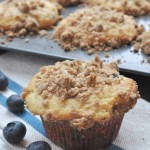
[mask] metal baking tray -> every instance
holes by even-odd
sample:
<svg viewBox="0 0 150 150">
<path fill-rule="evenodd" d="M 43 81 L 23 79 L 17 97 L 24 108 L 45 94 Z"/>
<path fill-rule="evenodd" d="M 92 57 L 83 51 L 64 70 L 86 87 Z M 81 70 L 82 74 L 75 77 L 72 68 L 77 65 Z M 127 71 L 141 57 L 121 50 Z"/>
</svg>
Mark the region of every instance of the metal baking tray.
<svg viewBox="0 0 150 150">
<path fill-rule="evenodd" d="M 26 52 L 43 55 L 64 59 L 79 59 L 88 60 L 92 59 L 95 55 L 88 55 L 85 51 L 81 50 L 77 50 L 69 52 L 64 51 L 59 45 L 52 40 L 46 38 L 42 38 L 41 39 L 39 35 L 35 36 L 31 36 L 25 37 L 25 39 L 20 38 L 16 38 L 11 42 L 6 42 L 4 38 L 0 38 L 0 43 L 5 41 L 5 44 L 0 44 L 0 50 L 6 50 L 13 51 Z M 146 76 L 150 76 L 150 64 L 146 62 L 148 58 L 149 57 L 145 55 L 140 52 L 136 53 L 131 52 L 131 46 L 127 46 L 127 47 L 120 48 L 109 52 L 110 57 L 108 58 L 105 57 L 105 52 L 100 52 L 99 55 L 101 59 L 106 61 L 107 62 L 121 60 L 121 62 L 119 65 L 120 70 L 131 73 L 133 73 Z M 143 24 L 146 28 L 146 30 L 150 30 L 150 16 L 143 16 L 136 19 L 137 20 L 139 24 Z M 77 6 L 79 7 L 72 7 L 68 8 L 63 11 L 63 15 L 66 16 L 82 6 Z M 26 38 L 30 40 L 29 41 L 28 44 L 25 40 Z M 49 32 L 53 32 L 51 29 Z M 143 64 L 143 60 L 145 61 Z"/>
</svg>

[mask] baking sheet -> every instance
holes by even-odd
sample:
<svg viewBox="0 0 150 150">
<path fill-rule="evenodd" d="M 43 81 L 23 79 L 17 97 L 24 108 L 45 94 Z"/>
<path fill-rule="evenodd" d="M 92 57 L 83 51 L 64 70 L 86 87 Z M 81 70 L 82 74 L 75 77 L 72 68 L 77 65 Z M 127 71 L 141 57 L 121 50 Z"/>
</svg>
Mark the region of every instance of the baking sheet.
<svg viewBox="0 0 150 150">
<path fill-rule="evenodd" d="M 6 42 L 5 38 L 0 38 L 0 43 L 5 41 L 5 44 L 0 44 L 0 50 L 6 50 L 13 51 L 26 52 L 43 55 L 59 58 L 68 59 L 80 59 L 89 60 L 93 58 L 95 54 L 93 55 L 88 55 L 85 51 L 81 50 L 77 50 L 69 52 L 64 51 L 59 45 L 52 40 L 51 40 L 47 38 L 42 38 L 38 35 L 34 36 L 28 36 L 23 39 L 19 38 L 15 38 L 12 42 Z M 127 47 L 120 48 L 109 52 L 110 57 L 108 58 L 105 57 L 105 52 L 100 52 L 99 55 L 101 58 L 107 62 L 121 60 L 121 62 L 119 65 L 120 70 L 127 72 L 135 73 L 138 74 L 146 76 L 150 76 L 150 64 L 148 63 L 147 62 L 148 56 L 145 55 L 140 52 L 139 53 L 135 53 L 131 52 L 131 46 L 127 46 Z M 143 24 L 146 28 L 146 30 L 150 30 L 150 16 L 143 16 L 136 19 L 139 23 L 139 24 Z M 72 12 L 73 12 L 78 8 L 76 7 L 72 7 L 64 10 L 63 15 L 65 16 Z M 29 42 L 25 42 L 27 38 Z M 52 33 L 54 31 L 50 31 L 52 35 Z M 81 7 L 83 6 L 79 6 L 77 7 Z"/>
</svg>

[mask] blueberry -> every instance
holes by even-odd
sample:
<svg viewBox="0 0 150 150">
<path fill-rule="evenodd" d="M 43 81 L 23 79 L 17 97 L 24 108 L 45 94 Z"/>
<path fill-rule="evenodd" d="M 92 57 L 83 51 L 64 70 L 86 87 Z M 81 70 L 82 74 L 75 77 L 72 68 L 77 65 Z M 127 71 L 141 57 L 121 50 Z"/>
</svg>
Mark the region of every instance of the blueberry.
<svg viewBox="0 0 150 150">
<path fill-rule="evenodd" d="M 9 96 L 6 102 L 7 108 L 11 111 L 15 113 L 20 113 L 24 111 L 24 101 L 21 99 L 20 95 L 16 94 L 13 95 L 10 96 L 10 98 Z"/>
<path fill-rule="evenodd" d="M 0 73 L 0 90 L 5 90 L 7 88 L 8 84 L 8 80 L 5 75 L 1 72 Z"/>
<path fill-rule="evenodd" d="M 24 124 L 18 121 L 14 121 L 9 123 L 4 127 L 3 131 L 3 135 L 7 142 L 11 143 L 12 144 L 19 144 L 23 139 L 26 133 L 26 128 Z"/>
<path fill-rule="evenodd" d="M 27 146 L 26 150 L 51 150 L 51 147 L 47 142 L 43 141 L 38 141 L 34 142 Z"/>
</svg>

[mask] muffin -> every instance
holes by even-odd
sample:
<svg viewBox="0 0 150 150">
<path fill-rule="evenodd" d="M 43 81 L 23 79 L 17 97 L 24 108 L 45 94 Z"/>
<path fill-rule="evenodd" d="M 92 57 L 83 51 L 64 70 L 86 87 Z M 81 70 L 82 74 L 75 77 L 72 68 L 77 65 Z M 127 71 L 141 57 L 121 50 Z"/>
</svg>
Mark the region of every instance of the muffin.
<svg viewBox="0 0 150 150">
<path fill-rule="evenodd" d="M 143 53 L 150 56 L 150 31 L 146 31 L 144 32 L 136 38 L 136 40 L 134 44 L 134 50 L 137 51 L 140 49 L 141 49 Z"/>
<path fill-rule="evenodd" d="M 62 48 L 68 51 L 74 50 L 80 48 L 84 50 L 89 54 L 91 54 L 95 52 L 112 50 L 131 43 L 143 29 L 142 28 L 138 26 L 137 22 L 135 21 L 133 17 L 122 14 L 124 13 L 116 12 L 115 10 L 111 10 L 102 8 L 98 7 L 86 8 L 85 8 L 78 10 L 59 22 L 59 25 L 55 28 L 54 35 L 54 40 L 60 44 Z"/>
<path fill-rule="evenodd" d="M 119 74 L 118 69 L 116 63 L 111 63 L 105 64 L 98 58 L 100 57 L 95 57 L 94 60 L 88 62 L 79 60 L 72 60 L 74 61 L 67 60 L 62 62 L 58 62 L 54 65 L 46 66 L 41 69 L 32 79 L 29 84 L 28 87 L 23 90 L 22 97 L 25 100 L 26 106 L 34 115 L 40 115 L 43 122 L 44 127 L 49 138 L 52 141 L 57 145 L 66 150 L 95 150 L 100 148 L 104 148 L 110 145 L 116 137 L 122 122 L 125 113 L 131 109 L 136 104 L 137 100 L 140 96 L 138 90 L 136 82 Z"/>
<path fill-rule="evenodd" d="M 114 9 L 118 11 L 122 12 L 128 15 L 137 16 L 135 17 L 143 15 L 150 14 L 150 1 L 148 0 L 83 0 L 83 2 L 87 4 L 89 6 L 93 6 L 98 5 L 109 8 Z"/>
<path fill-rule="evenodd" d="M 7 0 L 0 2 L 0 19 L 1 17 L 0 26 L 0 31 L 4 33 L 9 36 L 20 36 L 24 35 L 28 32 L 37 32 L 42 29 L 51 29 L 60 19 L 59 11 L 60 11 L 62 7 L 57 3 L 52 2 L 49 0 L 24 0 L 26 1 L 18 0 Z"/>
</svg>

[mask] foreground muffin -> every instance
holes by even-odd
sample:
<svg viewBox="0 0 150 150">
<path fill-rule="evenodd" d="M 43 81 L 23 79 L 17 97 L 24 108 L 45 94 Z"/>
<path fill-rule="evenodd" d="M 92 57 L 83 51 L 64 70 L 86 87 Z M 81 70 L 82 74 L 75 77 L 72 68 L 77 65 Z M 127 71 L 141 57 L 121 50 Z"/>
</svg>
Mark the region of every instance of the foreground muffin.
<svg viewBox="0 0 150 150">
<path fill-rule="evenodd" d="M 26 1 L 18 0 L 6 0 L 1 2 L 0 3 L 0 31 L 5 33 L 6 35 L 11 36 L 18 36 L 26 34 L 28 31 L 37 32 L 42 29 L 49 29 L 53 27 L 60 19 L 59 12 L 61 8 L 61 6 L 56 3 L 52 2 L 49 0 L 24 0 Z"/>
<path fill-rule="evenodd" d="M 136 40 L 134 44 L 134 50 L 137 51 L 140 49 L 143 50 L 141 51 L 147 55 L 150 55 L 150 31 L 145 31 L 147 32 L 144 32 L 136 38 Z"/>
<path fill-rule="evenodd" d="M 54 40 L 60 44 L 65 50 L 73 50 L 79 48 L 84 49 L 88 54 L 92 54 L 92 53 L 104 50 L 106 51 L 126 45 L 132 42 L 137 36 L 141 30 L 142 28 L 137 26 L 139 25 L 136 22 L 133 17 L 125 15 L 122 13 L 111 10 L 98 7 L 94 7 L 90 8 L 85 8 L 77 11 L 72 14 L 61 21 L 57 27 L 55 28 L 54 35 Z"/>
<path fill-rule="evenodd" d="M 83 0 L 83 2 L 90 6 L 100 5 L 104 7 L 109 7 L 107 8 L 115 9 L 128 15 L 139 16 L 143 15 L 150 14 L 150 1 L 148 0 Z"/>
<path fill-rule="evenodd" d="M 117 66 L 115 63 L 105 64 L 97 57 L 92 61 L 88 62 L 76 60 L 72 61 L 67 60 L 62 62 L 58 62 L 54 65 L 46 66 L 41 69 L 32 79 L 29 84 L 27 88 L 25 88 L 22 94 L 22 98 L 25 100 L 26 106 L 33 114 L 41 116 L 45 129 L 50 139 L 57 145 L 67 150 L 94 150 L 108 146 L 116 137 L 120 127 L 124 114 L 135 105 L 139 97 L 139 93 L 137 88 L 137 84 L 131 79 L 125 77 L 119 74 Z"/>
</svg>

